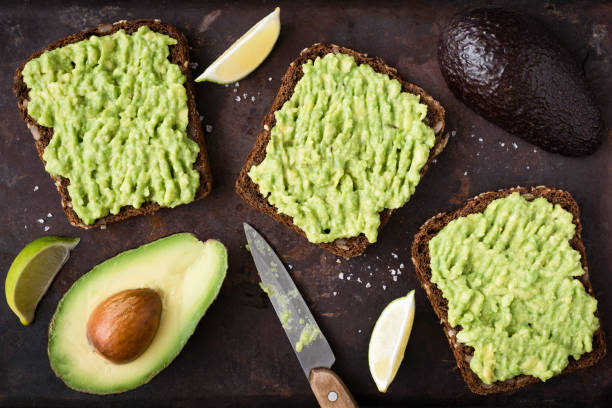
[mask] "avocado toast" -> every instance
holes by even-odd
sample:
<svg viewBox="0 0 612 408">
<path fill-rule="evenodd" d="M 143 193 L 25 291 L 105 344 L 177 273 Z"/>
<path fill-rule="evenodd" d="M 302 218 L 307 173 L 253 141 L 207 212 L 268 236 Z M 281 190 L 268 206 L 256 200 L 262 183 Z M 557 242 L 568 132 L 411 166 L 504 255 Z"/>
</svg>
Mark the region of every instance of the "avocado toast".
<svg viewBox="0 0 612 408">
<path fill-rule="evenodd" d="M 572 216 L 572 222 L 576 229 L 568 245 L 579 254 L 579 264 L 584 273 L 573 278 L 579 281 L 590 296 L 595 295 L 589 280 L 585 249 L 581 239 L 582 226 L 580 222 L 578 206 L 569 192 L 541 186 L 529 188 L 518 187 L 494 192 L 484 193 L 467 201 L 463 206 L 452 212 L 439 214 L 427 221 L 416 234 L 412 248 L 412 259 L 419 279 L 441 323 L 450 346 L 455 356 L 457 364 L 470 390 L 480 395 L 513 390 L 538 381 L 536 377 L 523 374 L 501 381 L 497 381 L 487 384 L 469 366 L 474 355 L 475 349 L 459 341 L 457 337 L 461 331 L 461 326 L 452 326 L 449 322 L 449 303 L 438 286 L 432 282 L 432 272 L 430 254 L 430 243 L 449 223 L 462 217 L 483 213 L 494 200 L 505 198 L 517 193 L 529 202 L 542 198 L 553 204 L 558 205 Z M 577 359 L 569 358 L 569 362 L 558 375 L 596 364 L 606 353 L 606 344 L 597 309 L 593 316 L 598 326 L 592 337 L 592 350 L 584 353 Z"/>
<path fill-rule="evenodd" d="M 194 89 L 191 72 L 189 66 L 189 51 L 187 41 L 184 35 L 174 27 L 157 20 L 143 19 L 131 21 L 122 20 L 113 24 L 103 24 L 95 28 L 86 30 L 63 38 L 49 45 L 44 49 L 33 54 L 16 72 L 14 79 L 13 91 L 17 97 L 20 114 L 33 135 L 38 153 L 43 163 L 47 164 L 43 156 L 54 135 L 53 127 L 42 126 L 28 114 L 29 89 L 24 79 L 23 71 L 28 62 L 37 59 L 47 51 L 59 49 L 65 46 L 82 42 L 94 36 L 101 37 L 112 35 L 121 30 L 130 35 L 137 32 L 141 27 L 146 27 L 155 33 L 165 34 L 176 42 L 169 46 L 169 62 L 178 66 L 184 78 L 184 87 L 186 94 L 187 119 L 186 136 L 190 141 L 191 145 L 197 144 L 198 151 L 193 164 L 193 170 L 185 169 L 192 172 L 193 178 L 199 177 L 199 183 L 191 197 L 183 202 L 187 202 L 203 198 L 211 192 L 212 178 L 198 112 L 196 106 Z M 63 209 L 72 225 L 85 229 L 103 226 L 108 223 L 119 221 L 136 215 L 153 213 L 162 207 L 154 201 L 145 201 L 135 204 L 138 208 L 122 202 L 120 207 L 102 217 L 95 217 L 87 222 L 74 211 L 73 198 L 69 192 L 70 180 L 65 177 L 51 174 L 60 195 Z M 173 182 L 173 169 L 170 169 L 168 179 Z"/>
<path fill-rule="evenodd" d="M 303 236 L 307 235 L 304 230 L 296 225 L 291 217 L 278 211 L 260 191 L 260 186 L 253 181 L 249 175 L 252 168 L 261 164 L 266 159 L 266 150 L 271 137 L 271 131 L 277 123 L 275 113 L 283 108 L 284 104 L 290 100 L 298 83 L 304 75 L 302 66 L 319 57 L 323 58 L 328 54 L 345 54 L 353 57 L 356 64 L 360 65 L 364 64 L 370 66 L 374 72 L 385 75 L 401 84 L 401 91 L 414 95 L 418 95 L 421 104 L 426 105 L 426 115 L 423 122 L 432 129 L 435 136 L 433 144 L 419 172 L 419 177 L 423 176 L 432 160 L 443 150 L 448 140 L 448 135 L 444 135 L 444 108 L 423 90 L 417 86 L 406 82 L 397 75 L 397 70 L 387 65 L 380 58 L 374 58 L 340 46 L 324 44 L 316 44 L 303 50 L 298 58 L 291 63 L 282 80 L 280 89 L 269 111 L 262 121 L 262 130 L 258 135 L 254 145 L 247 158 L 236 183 L 236 191 L 244 200 L 256 209 L 268 215 L 297 232 Z M 371 242 L 361 233 L 351 237 L 338 238 L 330 242 L 318 242 L 317 245 L 337 255 L 347 258 L 354 257 L 362 254 Z M 393 210 L 385 207 L 379 214 L 380 222 L 378 230 L 389 220 Z"/>
</svg>

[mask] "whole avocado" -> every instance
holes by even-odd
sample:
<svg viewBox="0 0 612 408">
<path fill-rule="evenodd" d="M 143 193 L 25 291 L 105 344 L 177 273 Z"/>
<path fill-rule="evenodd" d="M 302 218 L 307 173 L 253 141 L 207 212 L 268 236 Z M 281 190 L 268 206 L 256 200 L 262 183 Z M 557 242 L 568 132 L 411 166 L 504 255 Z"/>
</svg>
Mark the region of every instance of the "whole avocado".
<svg viewBox="0 0 612 408">
<path fill-rule="evenodd" d="M 599 110 L 579 68 L 569 53 L 550 32 L 536 20 L 502 9 L 484 8 L 473 10 L 455 17 L 443 31 L 440 37 L 438 55 L 441 71 L 452 92 L 465 103 L 486 118 L 504 129 L 546 150 L 570 156 L 588 155 L 600 145 L 603 125 Z"/>
</svg>

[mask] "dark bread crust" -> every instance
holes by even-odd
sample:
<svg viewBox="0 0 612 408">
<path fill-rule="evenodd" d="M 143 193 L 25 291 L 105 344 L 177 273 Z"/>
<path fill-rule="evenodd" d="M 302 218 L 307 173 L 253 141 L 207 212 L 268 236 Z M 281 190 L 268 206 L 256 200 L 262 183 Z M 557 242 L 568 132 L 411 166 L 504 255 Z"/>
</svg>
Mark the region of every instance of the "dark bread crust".
<svg viewBox="0 0 612 408">
<path fill-rule="evenodd" d="M 259 211 L 266 214 L 305 237 L 304 231 L 294 224 L 291 217 L 281 213 L 260 194 L 258 187 L 250 178 L 247 173 L 253 165 L 259 165 L 265 158 L 267 145 L 270 139 L 270 130 L 275 124 L 274 112 L 280 109 L 286 101 L 290 99 L 297 83 L 304 74 L 300 66 L 310 59 L 323 56 L 329 53 L 342 53 L 352 55 L 358 64 L 366 64 L 371 66 L 376 72 L 388 75 L 390 78 L 398 80 L 402 85 L 403 91 L 421 96 L 421 102 L 427 105 L 428 109 L 425 123 L 434 129 L 436 136 L 435 144 L 431 150 L 428 160 L 420 173 L 422 178 L 431 162 L 446 146 L 448 139 L 448 134 L 444 135 L 445 117 L 445 110 L 439 103 L 418 86 L 405 81 L 397 75 L 397 70 L 385 64 L 380 58 L 368 56 L 350 49 L 331 44 L 323 44 L 317 43 L 301 52 L 299 57 L 292 62 L 282 79 L 280 88 L 269 111 L 262 120 L 262 130 L 258 135 L 236 182 L 236 191 L 245 201 Z M 350 238 L 341 238 L 329 243 L 321 243 L 317 245 L 333 254 L 347 258 L 355 257 L 362 254 L 370 243 L 363 233 L 358 236 Z M 393 212 L 391 209 L 385 209 L 380 213 L 381 223 L 378 231 L 386 224 Z"/>
<path fill-rule="evenodd" d="M 170 46 L 169 60 L 173 63 L 178 65 L 187 79 L 184 85 L 186 89 L 189 121 L 186 135 L 198 143 L 200 149 L 194 167 L 200 174 L 200 186 L 196 192 L 194 200 L 202 199 L 210 193 L 212 186 L 212 177 L 199 116 L 196 106 L 194 85 L 189 63 L 189 49 L 186 37 L 177 29 L 171 25 L 163 23 L 159 20 L 144 19 L 130 21 L 122 20 L 112 24 L 102 24 L 95 28 L 88 29 L 68 36 L 53 42 L 43 49 L 31 55 L 16 71 L 14 79 L 13 91 L 17 98 L 20 113 L 34 137 L 37 150 L 41 160 L 46 164 L 43 158 L 43 152 L 53 136 L 53 129 L 39 125 L 27 112 L 27 108 L 29 89 L 23 80 L 22 71 L 26 63 L 40 56 L 43 52 L 81 41 L 93 36 L 103 36 L 112 34 L 122 28 L 129 34 L 137 31 L 139 27 L 146 25 L 153 31 L 167 35 L 177 40 L 177 44 Z M 67 178 L 51 176 L 61 197 L 62 207 L 72 225 L 78 227 L 86 229 L 104 226 L 105 224 L 115 222 L 141 214 L 150 214 L 157 211 L 162 207 L 156 203 L 152 202 L 145 203 L 138 209 L 128 205 L 121 208 L 118 214 L 110 214 L 97 220 L 91 225 L 85 224 L 78 216 L 72 208 L 72 201 L 67 188 L 70 182 Z"/>
<path fill-rule="evenodd" d="M 529 201 L 542 196 L 553 204 L 558 204 L 573 215 L 573 222 L 576 227 L 574 236 L 570 242 L 571 246 L 580 253 L 582 266 L 585 272 L 582 276 L 576 278 L 582 283 L 589 294 L 595 296 L 590 282 L 585 249 L 581 237 L 582 229 L 579 208 L 571 194 L 565 191 L 542 186 L 528 188 L 518 187 L 484 193 L 469 200 L 461 207 L 451 212 L 439 214 L 429 219 L 419 230 L 415 236 L 412 247 L 412 258 L 418 278 L 429 299 L 432 306 L 442 325 L 451 349 L 465 381 L 472 392 L 482 395 L 513 390 L 541 380 L 533 376 L 523 375 L 504 381 L 498 381 L 490 385 L 483 383 L 480 379 L 469 367 L 469 360 L 473 354 L 473 348 L 457 341 L 456 336 L 461 327 L 451 327 L 447 319 L 448 303 L 437 286 L 431 282 L 431 273 L 428 243 L 443 227 L 453 220 L 470 214 L 483 212 L 493 200 L 507 196 L 514 192 L 518 192 Z M 603 330 L 599 321 L 599 329 L 593 334 L 593 348 L 591 352 L 583 354 L 578 361 L 570 357 L 568 366 L 563 370 L 561 374 L 569 373 L 578 369 L 592 366 L 604 357 L 606 353 L 606 344 Z M 599 320 L 598 309 L 595 314 Z"/>
</svg>

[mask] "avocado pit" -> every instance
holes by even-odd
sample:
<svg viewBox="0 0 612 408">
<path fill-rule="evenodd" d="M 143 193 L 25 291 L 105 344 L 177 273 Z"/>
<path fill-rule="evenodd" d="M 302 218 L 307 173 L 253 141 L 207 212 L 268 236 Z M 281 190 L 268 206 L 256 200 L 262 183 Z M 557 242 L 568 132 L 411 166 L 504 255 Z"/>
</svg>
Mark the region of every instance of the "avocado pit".
<svg viewBox="0 0 612 408">
<path fill-rule="evenodd" d="M 87 325 L 87 337 L 90 343 L 99 354 L 115 364 L 122 364 L 127 363 L 137 358 L 149 347 L 158 329 L 161 316 L 162 306 L 161 298 L 155 290 L 147 288 L 125 290 L 112 295 L 98 305 L 90 315 Z"/>
</svg>

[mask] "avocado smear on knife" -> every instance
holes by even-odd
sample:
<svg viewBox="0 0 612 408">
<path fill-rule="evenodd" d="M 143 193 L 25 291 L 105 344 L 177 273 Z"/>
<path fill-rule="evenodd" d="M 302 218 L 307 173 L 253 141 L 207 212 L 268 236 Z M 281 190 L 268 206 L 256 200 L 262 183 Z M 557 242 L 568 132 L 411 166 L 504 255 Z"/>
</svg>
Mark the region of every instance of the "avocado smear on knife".
<svg viewBox="0 0 612 408">
<path fill-rule="evenodd" d="M 448 223 L 429 243 L 431 278 L 448 301 L 448 321 L 451 326 L 462 326 L 456 336 L 458 341 L 475 348 L 469 367 L 487 384 L 512 378 L 521 374 L 531 375 L 544 381 L 561 372 L 568 364 L 569 355 L 578 360 L 583 353 L 592 351 L 593 334 L 599 326 L 595 313 L 597 300 L 589 295 L 580 281 L 574 278 L 584 274 L 580 253 L 571 247 L 569 242 L 576 232 L 572 214 L 541 197 L 529 202 L 516 192 L 510 196 L 492 201 L 484 212 L 461 217 Z"/>
<path fill-rule="evenodd" d="M 88 225 L 110 213 L 117 214 L 123 206 L 130 205 L 137 209 L 145 202 L 156 202 L 162 206 L 171 207 L 193 201 L 199 182 L 199 173 L 193 166 L 199 152 L 198 144 L 187 136 L 188 112 L 185 78 L 178 65 L 171 63 L 168 59 L 170 45 L 176 44 L 176 40 L 143 26 L 129 36 L 123 29 L 106 36 L 92 36 L 88 39 L 45 52 L 39 57 L 28 62 L 23 69 L 23 78 L 29 88 L 28 114 L 41 125 L 53 128 L 53 136 L 43 155 L 48 173 L 70 179 L 68 189 L 75 213 Z"/>
<path fill-rule="evenodd" d="M 434 131 L 423 122 L 427 112 L 427 106 L 419 102 L 419 96 L 402 91 L 401 82 L 374 71 L 368 64 L 357 65 L 351 55 L 331 53 L 302 64 L 303 76 L 296 85 L 292 97 L 275 114 L 276 124 L 271 130 L 265 158 L 260 164 L 251 168 L 248 175 L 258 186 L 261 193 L 280 212 L 292 217 L 294 224 L 303 230 L 310 242 L 317 243 L 364 234 L 371 243 L 376 242 L 381 210 L 399 208 L 408 201 L 420 180 L 420 171 L 426 163 L 435 141 Z"/>
</svg>

